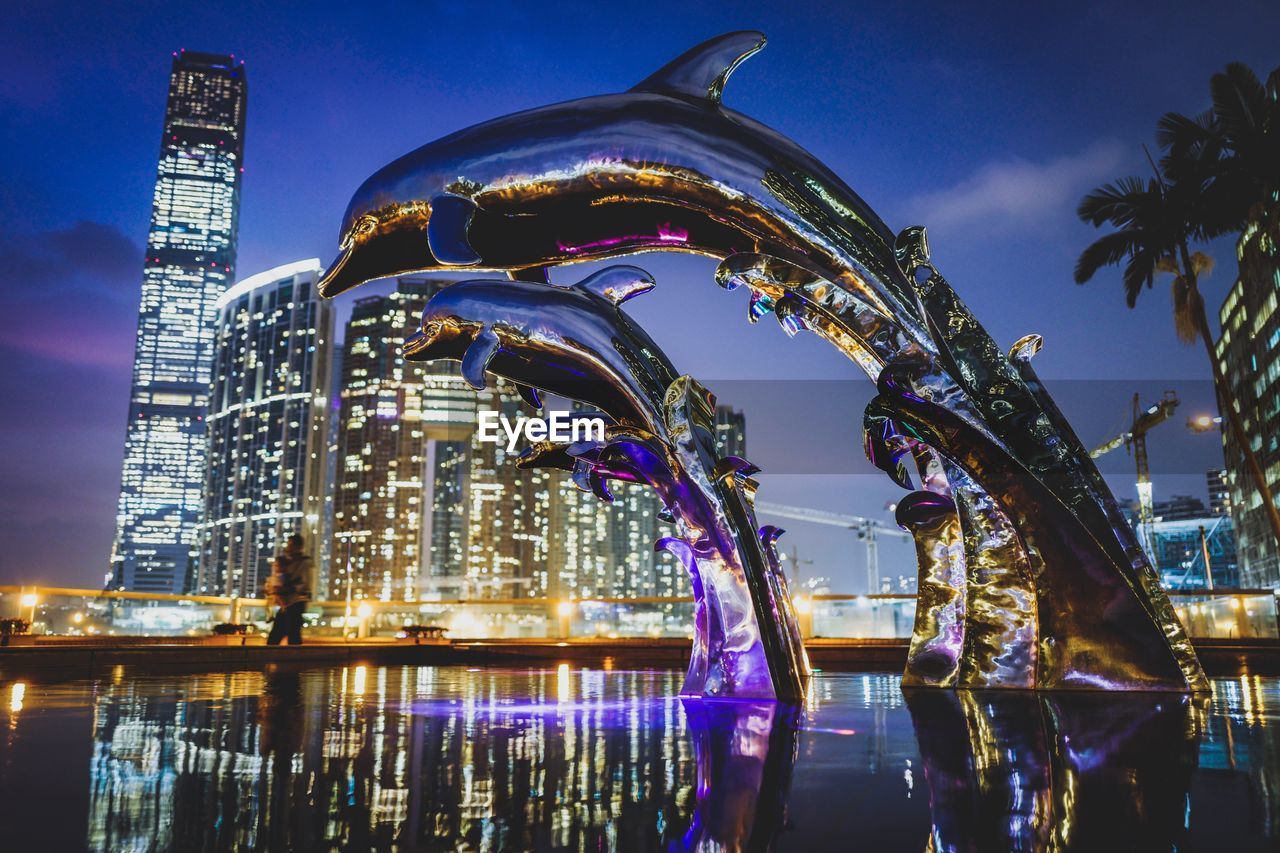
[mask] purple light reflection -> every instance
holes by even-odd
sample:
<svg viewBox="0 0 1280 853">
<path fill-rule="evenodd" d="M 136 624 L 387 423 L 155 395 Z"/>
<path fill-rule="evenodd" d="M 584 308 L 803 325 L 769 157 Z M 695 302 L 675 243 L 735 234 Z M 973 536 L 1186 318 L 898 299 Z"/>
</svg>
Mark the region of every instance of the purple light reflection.
<svg viewBox="0 0 1280 853">
<path fill-rule="evenodd" d="M 669 222 L 657 226 L 657 233 L 652 235 L 646 234 L 632 234 L 609 237 L 577 245 L 557 241 L 558 249 L 569 254 L 576 254 L 597 249 L 610 248 L 629 243 L 653 243 L 682 244 L 688 242 L 688 231 L 680 228 L 671 226 Z"/>
</svg>

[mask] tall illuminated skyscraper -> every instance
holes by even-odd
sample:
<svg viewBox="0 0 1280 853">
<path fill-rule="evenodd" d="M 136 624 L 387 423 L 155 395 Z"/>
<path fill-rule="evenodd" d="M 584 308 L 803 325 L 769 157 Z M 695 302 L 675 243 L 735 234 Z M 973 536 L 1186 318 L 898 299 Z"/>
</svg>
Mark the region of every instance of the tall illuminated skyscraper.
<svg viewBox="0 0 1280 853">
<path fill-rule="evenodd" d="M 322 269 L 317 258 L 271 269 L 241 281 L 218 299 L 217 340 L 208 423 L 209 459 L 205 490 L 205 513 L 199 528 L 199 567 L 196 591 L 205 594 L 258 598 L 270 572 L 271 562 L 291 533 L 303 534 L 305 550 L 314 558 L 319 558 L 327 469 L 327 438 L 333 320 L 333 303 L 320 298 L 315 287 Z"/>
<path fill-rule="evenodd" d="M 205 416 L 211 375 L 217 298 L 234 278 L 247 92 L 244 64 L 228 56 L 183 51 L 173 57 L 142 286 L 116 533 L 111 563 L 110 586 L 140 591 L 181 592 L 192 579 L 195 530 L 203 509 L 202 491 L 205 475 Z"/>
<path fill-rule="evenodd" d="M 462 491 L 466 466 L 457 457 L 470 438 L 475 416 L 475 394 L 462 382 L 455 364 L 406 362 L 401 351 L 405 337 L 417 329 L 425 302 L 449 281 L 404 278 L 392 294 L 358 299 L 346 326 L 339 390 L 340 402 L 333 507 L 333 535 L 326 597 L 410 601 L 422 599 L 435 576 L 461 576 L 465 529 Z"/>
<path fill-rule="evenodd" d="M 1280 496 L 1280 272 L 1254 279 L 1237 278 L 1219 311 L 1221 333 L 1215 347 L 1221 373 L 1230 385 L 1238 405 L 1243 428 L 1274 497 Z M 1272 532 L 1261 493 L 1229 428 L 1224 430 L 1223 438 L 1230 506 L 1236 537 L 1240 585 L 1251 588 L 1271 588 L 1280 586 L 1280 549 Z M 1253 223 L 1246 228 L 1237 242 L 1237 256 L 1243 261 L 1249 252 L 1267 261 L 1261 267 L 1275 271 L 1280 251 L 1266 230 Z"/>
</svg>

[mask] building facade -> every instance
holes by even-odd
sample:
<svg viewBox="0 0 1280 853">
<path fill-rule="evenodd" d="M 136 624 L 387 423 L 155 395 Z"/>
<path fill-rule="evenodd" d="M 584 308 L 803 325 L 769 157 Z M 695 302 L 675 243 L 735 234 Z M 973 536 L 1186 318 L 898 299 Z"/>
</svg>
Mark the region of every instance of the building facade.
<svg viewBox="0 0 1280 853">
<path fill-rule="evenodd" d="M 717 405 L 715 414 L 716 420 L 716 436 L 717 448 L 721 456 L 735 456 L 746 459 L 746 421 L 744 411 L 725 405 Z"/>
<path fill-rule="evenodd" d="M 1236 396 L 1244 428 L 1274 496 L 1280 493 L 1280 309 L 1280 271 L 1265 280 L 1236 280 L 1219 311 L 1221 335 L 1215 347 L 1220 369 Z M 1270 527 L 1260 491 L 1253 480 L 1230 430 L 1222 431 L 1239 561 L 1241 586 L 1256 588 L 1280 586 L 1280 553 Z M 1272 268 L 1280 270 L 1280 252 L 1252 227 L 1243 233 L 1237 245 L 1237 255 L 1243 259 L 1247 253 L 1264 252 L 1272 257 Z"/>
<path fill-rule="evenodd" d="M 208 458 L 203 519 L 198 529 L 199 554 L 198 593 L 258 598 L 271 570 L 271 562 L 290 534 L 302 533 L 306 551 L 320 564 L 328 467 L 328 418 L 333 335 L 333 303 L 320 298 L 315 287 L 322 269 L 317 258 L 272 269 L 241 281 L 219 298 L 215 357 L 207 423 Z"/>
<path fill-rule="evenodd" d="M 550 554 L 551 542 L 563 532 L 552 524 L 552 510 L 559 472 L 542 469 L 518 470 L 516 463 L 520 448 L 509 454 L 503 442 L 481 441 L 478 429 L 471 438 L 466 491 L 467 538 L 465 576 L 460 587 L 462 597 L 476 599 L 498 599 L 544 597 L 552 585 Z M 521 413 L 522 402 L 511 384 L 491 379 L 487 388 L 477 394 L 477 411 L 496 411 L 513 422 Z"/>
<path fill-rule="evenodd" d="M 1231 517 L 1222 515 L 1214 516 L 1204 515 L 1198 517 L 1156 520 L 1152 525 L 1152 539 L 1157 567 L 1163 586 L 1174 589 L 1237 588 L 1240 580 L 1236 544 Z M 1209 575 L 1205 571 L 1205 553 L 1208 557 Z"/>
<path fill-rule="evenodd" d="M 1209 513 L 1215 516 L 1231 514 L 1231 496 L 1229 479 L 1225 469 L 1215 468 L 1206 472 L 1206 484 L 1209 497 Z"/>
<path fill-rule="evenodd" d="M 432 577 L 461 577 L 465 530 L 463 496 L 467 466 L 459 460 L 474 428 L 475 396 L 458 375 L 457 367 L 444 362 L 427 364 L 405 361 L 402 352 L 403 340 L 417 329 L 427 299 L 450 282 L 432 279 L 402 278 L 392 294 L 358 299 L 346 326 L 339 386 L 339 410 L 333 496 L 333 532 L 326 596 L 332 598 L 414 601 L 432 593 Z"/>
<path fill-rule="evenodd" d="M 173 57 L 143 276 L 117 522 L 108 586 L 118 589 L 178 593 L 193 581 L 196 529 L 203 510 L 202 490 L 205 478 L 205 423 L 214 347 L 216 300 L 234 279 L 247 93 L 245 68 L 232 57 L 183 51 Z"/>
</svg>

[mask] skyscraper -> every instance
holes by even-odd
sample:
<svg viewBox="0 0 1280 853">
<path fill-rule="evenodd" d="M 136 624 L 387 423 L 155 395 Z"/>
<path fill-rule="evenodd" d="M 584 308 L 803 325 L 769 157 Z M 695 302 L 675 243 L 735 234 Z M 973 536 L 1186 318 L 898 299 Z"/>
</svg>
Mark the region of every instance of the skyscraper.
<svg viewBox="0 0 1280 853">
<path fill-rule="evenodd" d="M 1206 471 L 1206 484 L 1209 497 L 1209 511 L 1210 515 L 1218 516 L 1229 515 L 1231 510 L 1230 486 L 1226 470 L 1219 468 Z"/>
<path fill-rule="evenodd" d="M 613 481 L 608 484 L 614 500 L 607 503 L 576 486 L 567 472 L 551 470 L 548 547 L 548 596 L 559 599 L 580 599 L 598 597 L 627 597 L 684 594 L 675 585 L 683 580 L 675 571 L 674 563 L 654 551 L 654 543 L 661 536 L 658 515 L 662 506 L 655 490 L 644 485 Z M 571 408 L 585 412 L 589 407 L 576 403 Z"/>
<path fill-rule="evenodd" d="M 458 459 L 474 427 L 475 395 L 462 381 L 455 366 L 447 363 L 417 363 L 404 360 L 401 347 L 406 336 L 417 329 L 425 302 L 449 281 L 405 277 L 391 294 L 358 299 L 346 327 L 339 389 L 340 403 L 333 508 L 333 537 L 327 595 L 332 598 L 365 598 L 410 601 L 422 599 L 433 576 L 462 576 L 464 517 L 461 488 L 465 467 Z"/>
<path fill-rule="evenodd" d="M 1215 347 L 1219 365 L 1237 400 L 1245 431 L 1274 496 L 1280 493 L 1280 309 L 1280 271 L 1265 280 L 1236 280 L 1219 312 L 1221 335 Z M 1241 585 L 1248 587 L 1274 587 L 1280 585 L 1280 552 L 1269 524 L 1262 496 L 1229 429 L 1223 431 L 1224 453 L 1229 475 L 1231 512 L 1235 530 Z M 1247 252 L 1264 252 L 1271 255 L 1270 269 L 1276 270 L 1280 255 L 1270 241 L 1253 225 L 1243 232 L 1237 244 L 1237 253 L 1242 259 Z"/>
<path fill-rule="evenodd" d="M 244 65 L 229 56 L 184 51 L 174 54 L 144 268 L 110 585 L 120 589 L 181 593 L 192 577 L 195 530 L 203 511 L 202 489 L 205 477 L 205 419 L 211 375 L 217 298 L 234 278 L 247 88 Z"/>
<path fill-rule="evenodd" d="M 551 511 L 557 473 L 542 469 L 518 470 L 514 453 L 507 452 L 505 443 L 481 441 L 479 429 L 472 435 L 468 479 L 466 491 L 468 527 L 464 595 L 471 598 L 516 598 L 545 596 L 551 585 L 549 551 L 551 539 L 562 534 L 551 526 Z M 477 395 L 477 412 L 494 411 L 514 422 L 521 412 L 521 401 L 510 384 L 490 379 L 488 387 Z"/>
<path fill-rule="evenodd" d="M 291 533 L 302 533 L 307 553 L 319 557 L 328 464 L 327 442 L 333 315 L 332 303 L 319 297 L 315 287 L 321 270 L 318 258 L 273 268 L 239 282 L 218 299 L 217 337 L 208 422 L 209 463 L 206 479 L 204 516 L 199 528 L 200 554 L 197 591 L 206 594 L 258 597 L 269 574 L 271 562 Z"/>
<path fill-rule="evenodd" d="M 735 456 L 746 459 L 746 426 L 745 415 L 741 410 L 725 405 L 717 405 L 715 413 L 716 419 L 715 425 L 717 448 L 721 456 Z"/>
</svg>

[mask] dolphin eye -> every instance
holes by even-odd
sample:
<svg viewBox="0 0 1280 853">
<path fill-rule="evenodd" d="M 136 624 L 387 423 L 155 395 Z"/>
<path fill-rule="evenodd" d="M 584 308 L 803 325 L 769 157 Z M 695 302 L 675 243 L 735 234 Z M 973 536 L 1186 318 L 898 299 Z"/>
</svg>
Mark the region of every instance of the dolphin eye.
<svg viewBox="0 0 1280 853">
<path fill-rule="evenodd" d="M 377 219 L 370 215 L 364 215 L 355 221 L 341 242 L 340 247 L 344 251 L 350 249 L 357 238 L 373 231 L 377 225 Z"/>
</svg>

